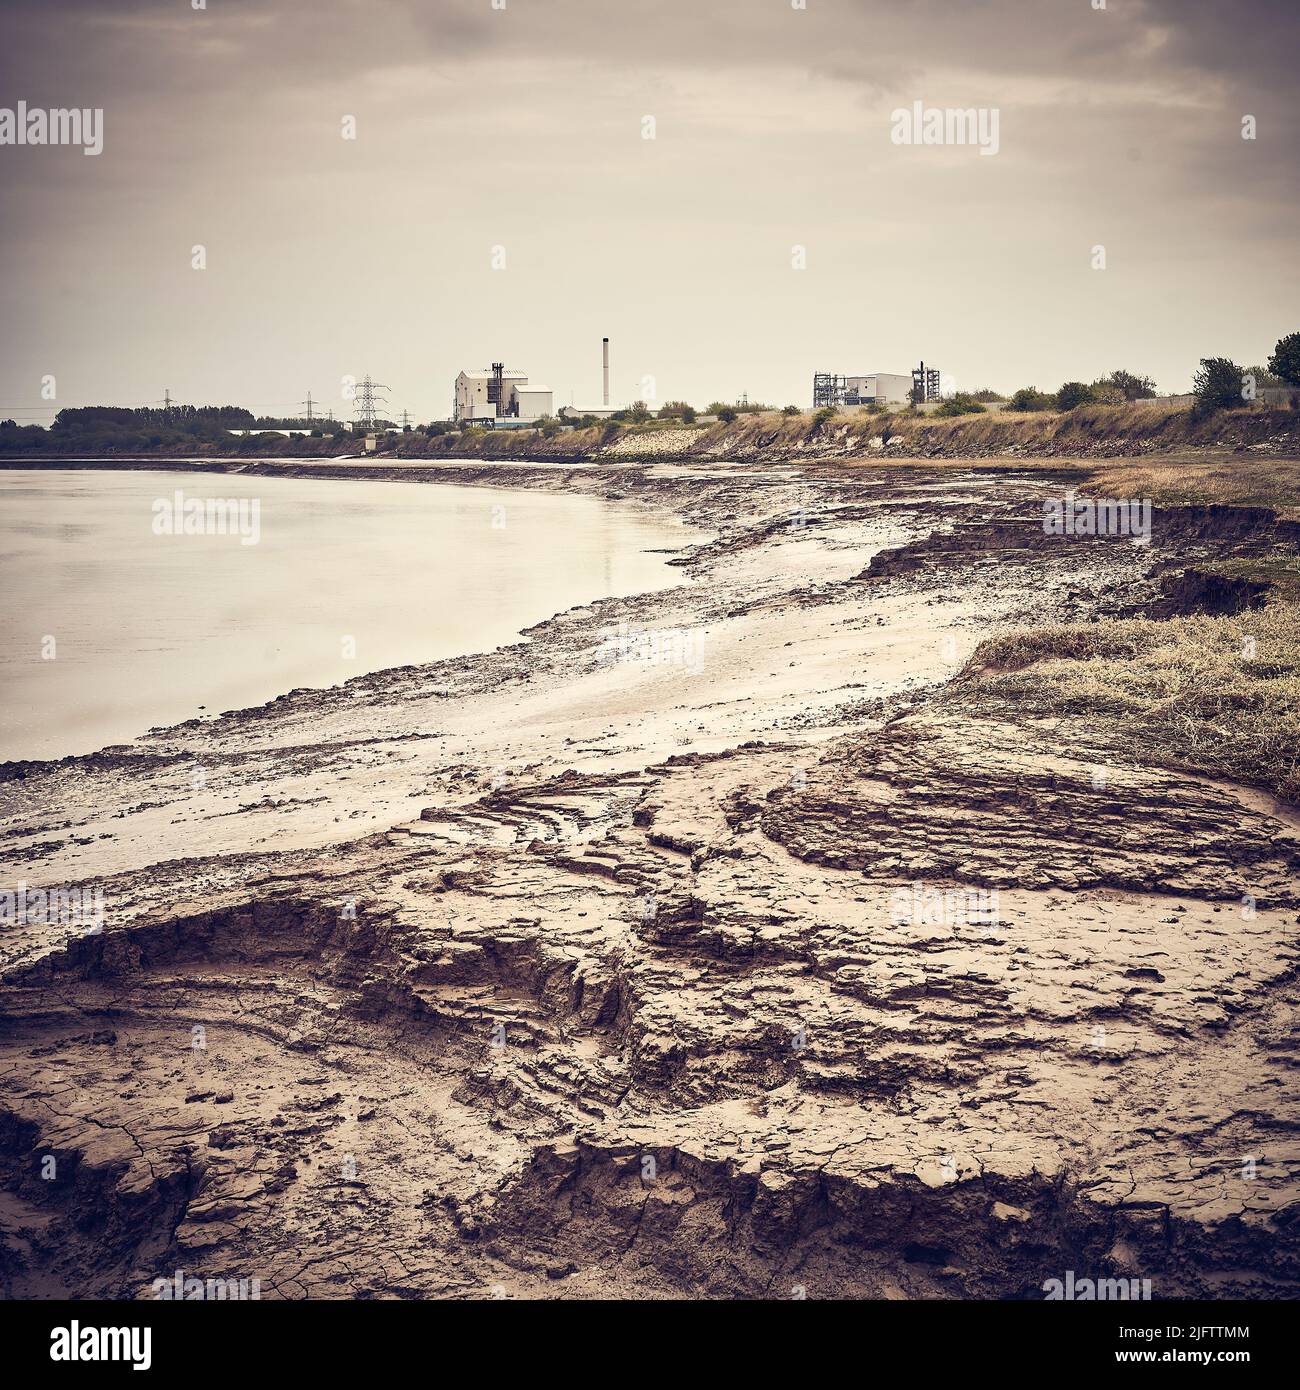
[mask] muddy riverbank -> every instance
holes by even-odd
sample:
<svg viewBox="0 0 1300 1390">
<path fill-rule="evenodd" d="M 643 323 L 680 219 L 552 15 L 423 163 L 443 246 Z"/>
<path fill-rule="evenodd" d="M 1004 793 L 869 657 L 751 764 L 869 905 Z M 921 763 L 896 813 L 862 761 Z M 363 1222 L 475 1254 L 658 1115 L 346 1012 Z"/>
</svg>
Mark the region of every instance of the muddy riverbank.
<svg viewBox="0 0 1300 1390">
<path fill-rule="evenodd" d="M 675 558 L 679 587 L 572 608 L 490 654 L 389 671 L 164 730 L 88 757 L 0 768 L 4 880 L 102 889 L 105 923 L 12 922 L 0 936 L 0 1203 L 5 1293 L 148 1296 L 157 1277 L 259 1278 L 263 1297 L 1038 1297 L 1051 1278 L 1151 1279 L 1155 1296 L 1294 1296 L 1300 1286 L 1296 985 L 1300 819 L 1287 799 L 1171 763 L 1169 750 L 1119 738 L 1108 716 L 1021 713 L 985 702 L 966 662 L 985 638 L 1017 629 L 1195 611 L 1208 592 L 1238 615 L 1269 595 L 1184 579 L 1221 562 L 1290 553 L 1295 538 L 1269 509 L 1155 509 L 1150 546 L 1074 535 L 1043 543 L 1043 505 L 1081 482 L 1078 470 L 1034 463 L 930 469 L 753 463 L 482 464 L 218 460 L 195 467 L 580 491 L 676 510 L 708 536 Z"/>
</svg>

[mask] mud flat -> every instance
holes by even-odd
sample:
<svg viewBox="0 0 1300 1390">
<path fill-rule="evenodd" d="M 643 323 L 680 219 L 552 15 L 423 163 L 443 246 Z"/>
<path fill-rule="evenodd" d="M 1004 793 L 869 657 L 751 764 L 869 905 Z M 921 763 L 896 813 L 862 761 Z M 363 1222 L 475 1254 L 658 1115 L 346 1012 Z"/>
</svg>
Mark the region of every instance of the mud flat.
<svg viewBox="0 0 1300 1390">
<path fill-rule="evenodd" d="M 1185 769 L 1093 720 L 991 714 L 964 664 L 982 638 L 1013 628 L 1195 605 L 1200 589 L 1182 577 L 1217 557 L 1284 551 L 1295 539 L 1268 509 L 1156 510 L 1152 547 L 1075 537 L 1043 544 L 1042 504 L 1080 478 L 1046 467 L 857 468 L 832 464 L 377 465 L 356 462 L 198 465 L 590 491 L 675 508 L 714 537 L 678 557 L 680 587 L 571 609 L 488 655 L 386 672 L 152 734 L 91 756 L 0 769 L 5 881 L 102 888 L 105 926 L 12 924 L 0 936 L 0 1271 L 7 1296 L 150 1296 L 155 1278 L 259 1279 L 261 1297 L 1039 1297 L 1050 1278 L 1150 1279 L 1155 1296 L 1294 1297 L 1300 1289 L 1300 1034 L 1297 1030 L 1300 821 L 1289 802 Z"/>
</svg>

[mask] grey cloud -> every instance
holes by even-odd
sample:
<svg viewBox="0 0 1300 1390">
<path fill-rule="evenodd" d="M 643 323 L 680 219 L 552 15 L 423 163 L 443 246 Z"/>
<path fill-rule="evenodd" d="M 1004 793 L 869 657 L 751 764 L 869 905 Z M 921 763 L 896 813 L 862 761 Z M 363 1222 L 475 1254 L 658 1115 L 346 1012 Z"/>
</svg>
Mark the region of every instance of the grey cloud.
<svg viewBox="0 0 1300 1390">
<path fill-rule="evenodd" d="M 1106 356 L 1107 314 L 1123 303 L 1137 365 L 1176 385 L 1219 331 L 1229 352 L 1276 334 L 1296 274 L 1290 236 L 1300 144 L 1291 61 L 1300 20 L 1291 0 L 1112 0 L 1104 13 L 1082 0 L 813 0 L 799 13 L 782 0 L 663 0 L 653 5 L 570 0 L 380 0 L 215 0 L 199 15 L 178 0 L 19 0 L 0 20 L 0 101 L 106 106 L 106 150 L 99 160 L 59 159 L 63 151 L 0 150 L 8 339 L 0 351 L 3 399 L 23 399 L 35 365 L 59 357 L 87 396 L 137 398 L 167 360 L 181 360 L 206 397 L 295 399 L 306 385 L 370 363 L 418 411 L 440 410 L 453 372 L 501 350 L 559 388 L 586 380 L 588 339 L 615 317 L 620 361 L 657 369 L 663 394 L 712 397 L 734 388 L 781 399 L 802 398 L 807 355 L 890 369 L 918 348 L 1007 386 L 1088 370 L 1079 362 Z M 999 105 L 1001 155 L 970 165 L 952 152 L 890 149 L 888 112 L 916 97 L 936 105 Z M 1204 294 L 1206 265 L 1250 266 L 1233 315 Z M 1110 242 L 1117 271 L 1103 286 L 1072 271 L 1094 238 Z M 84 346 L 86 318 L 116 332 L 113 360 Z M 486 275 L 486 247 L 501 240 L 511 249 L 507 276 Z M 208 278 L 185 270 L 191 241 L 212 244 Z M 711 325 L 707 353 L 681 338 L 692 312 Z M 1071 341 L 1044 328 L 1044 305 L 1078 322 Z M 349 147 L 337 135 L 343 112 L 359 116 L 361 139 Z M 790 243 L 810 246 L 808 275 L 789 272 Z M 1244 110 L 1260 117 L 1259 143 L 1238 138 Z M 639 140 L 642 113 L 657 113 L 659 140 Z"/>
</svg>

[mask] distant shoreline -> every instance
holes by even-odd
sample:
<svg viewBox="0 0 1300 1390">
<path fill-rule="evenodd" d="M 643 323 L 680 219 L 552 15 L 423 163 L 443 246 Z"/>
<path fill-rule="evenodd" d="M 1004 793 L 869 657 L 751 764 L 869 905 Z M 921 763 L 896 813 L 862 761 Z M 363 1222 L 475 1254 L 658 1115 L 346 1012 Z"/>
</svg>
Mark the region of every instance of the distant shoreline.
<svg viewBox="0 0 1300 1390">
<path fill-rule="evenodd" d="M 1199 416 L 1185 404 L 1139 400 L 1124 405 L 1085 404 L 1068 411 L 989 411 L 944 417 L 925 413 L 852 411 L 835 414 L 762 412 L 740 414 L 735 420 L 688 426 L 679 421 L 653 421 L 638 425 L 611 422 L 548 434 L 534 429 L 428 434 L 421 431 L 378 434 L 375 451 L 365 454 L 362 438 L 251 436 L 225 452 L 203 452 L 212 442 L 195 440 L 192 454 L 136 451 L 108 457 L 59 433 L 43 441 L 79 451 L 34 453 L 0 452 L 0 466 L 144 467 L 160 458 L 214 471 L 243 470 L 270 462 L 338 469 L 352 462 L 371 477 L 375 468 L 399 465 L 431 467 L 497 463 L 570 467 L 635 463 L 872 463 L 937 459 L 982 461 L 1129 458 L 1181 452 L 1197 458 L 1216 451 L 1300 458 L 1300 410 L 1260 405 Z"/>
</svg>

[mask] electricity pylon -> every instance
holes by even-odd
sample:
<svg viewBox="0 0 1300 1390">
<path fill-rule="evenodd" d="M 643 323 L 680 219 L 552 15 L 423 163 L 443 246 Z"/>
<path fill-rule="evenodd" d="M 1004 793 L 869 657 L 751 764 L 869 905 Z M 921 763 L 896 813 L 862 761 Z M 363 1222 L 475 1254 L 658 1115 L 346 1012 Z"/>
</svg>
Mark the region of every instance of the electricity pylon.
<svg viewBox="0 0 1300 1390">
<path fill-rule="evenodd" d="M 377 419 L 377 406 L 388 402 L 385 393 L 388 389 L 384 384 L 373 382 L 368 373 L 357 386 L 355 396 L 357 407 L 355 418 L 358 426 L 364 429 L 373 429 Z"/>
</svg>

